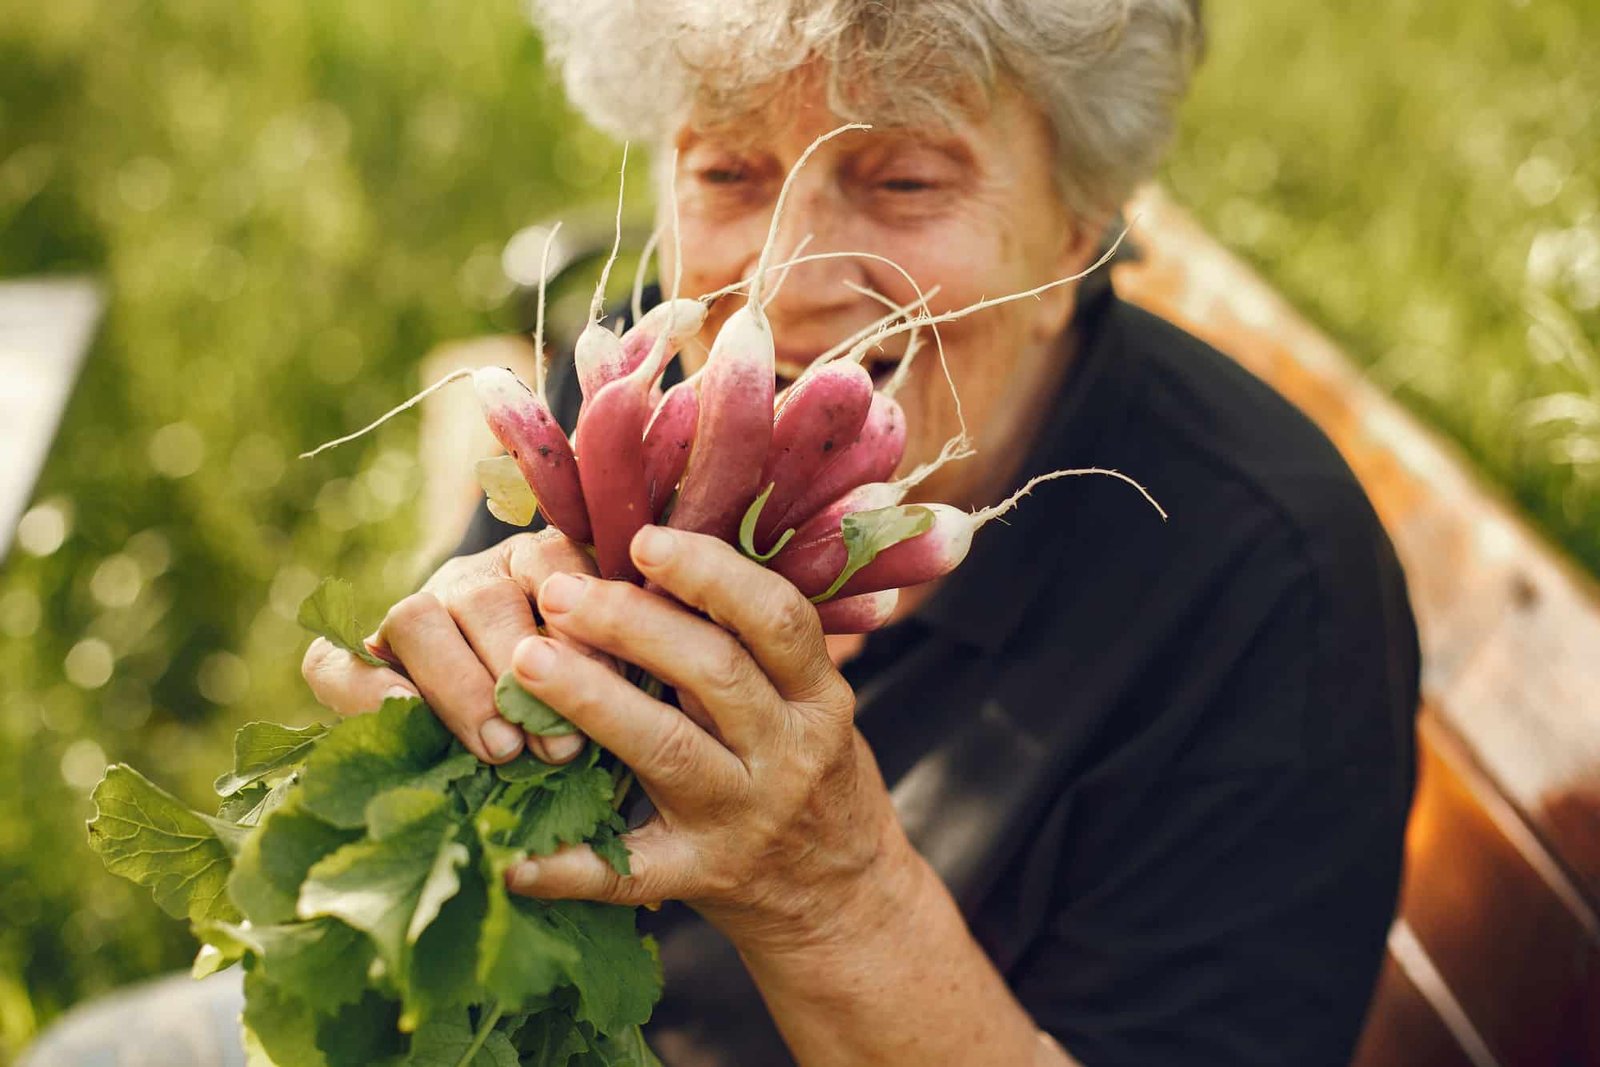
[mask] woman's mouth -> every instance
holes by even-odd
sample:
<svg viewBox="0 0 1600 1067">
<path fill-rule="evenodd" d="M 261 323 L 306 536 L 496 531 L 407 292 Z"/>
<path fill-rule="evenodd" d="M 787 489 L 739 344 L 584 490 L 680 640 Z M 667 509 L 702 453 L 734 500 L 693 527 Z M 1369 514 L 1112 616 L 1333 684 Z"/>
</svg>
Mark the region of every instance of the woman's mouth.
<svg viewBox="0 0 1600 1067">
<path fill-rule="evenodd" d="M 782 390 L 799 378 L 821 353 L 806 357 L 799 357 L 787 354 L 775 358 L 775 375 L 777 390 Z M 875 352 L 867 355 L 862 362 L 872 378 L 875 388 L 881 387 L 893 374 L 901 359 L 899 354 Z"/>
</svg>

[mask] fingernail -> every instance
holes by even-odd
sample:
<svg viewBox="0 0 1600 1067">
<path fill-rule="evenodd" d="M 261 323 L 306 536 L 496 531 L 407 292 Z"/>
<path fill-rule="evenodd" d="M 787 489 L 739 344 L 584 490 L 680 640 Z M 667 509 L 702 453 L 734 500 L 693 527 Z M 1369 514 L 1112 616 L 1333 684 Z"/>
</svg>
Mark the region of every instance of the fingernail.
<svg viewBox="0 0 1600 1067">
<path fill-rule="evenodd" d="M 547 578 L 539 591 L 539 607 L 547 612 L 558 613 L 569 611 L 576 605 L 584 590 L 585 582 L 577 576 L 566 573 L 556 573 Z"/>
<path fill-rule="evenodd" d="M 384 692 L 384 699 L 396 699 L 407 700 L 415 698 L 419 695 L 416 691 L 408 687 L 401 685 L 394 685 Z"/>
<path fill-rule="evenodd" d="M 538 864 L 533 861 L 525 861 L 509 868 L 506 875 L 508 884 L 512 889 L 520 891 L 531 887 L 538 877 Z"/>
<path fill-rule="evenodd" d="M 497 717 L 486 722 L 480 729 L 480 739 L 486 751 L 495 759 L 505 759 L 517 753 L 523 745 L 523 733 L 517 726 L 502 718 Z"/>
<path fill-rule="evenodd" d="M 563 762 L 572 758 L 582 751 L 585 744 L 585 738 L 583 734 L 574 733 L 553 737 L 543 738 L 544 746 L 549 757 L 552 762 Z"/>
<path fill-rule="evenodd" d="M 556 653 L 547 640 L 541 637 L 530 637 L 523 640 L 518 646 L 514 654 L 514 665 L 518 673 L 530 680 L 539 680 L 549 675 L 555 667 Z"/>
<path fill-rule="evenodd" d="M 675 546 L 675 538 L 671 532 L 659 526 L 645 526 L 638 531 L 633 540 L 633 553 L 636 560 L 644 565 L 659 565 L 665 563 L 670 557 Z"/>
</svg>

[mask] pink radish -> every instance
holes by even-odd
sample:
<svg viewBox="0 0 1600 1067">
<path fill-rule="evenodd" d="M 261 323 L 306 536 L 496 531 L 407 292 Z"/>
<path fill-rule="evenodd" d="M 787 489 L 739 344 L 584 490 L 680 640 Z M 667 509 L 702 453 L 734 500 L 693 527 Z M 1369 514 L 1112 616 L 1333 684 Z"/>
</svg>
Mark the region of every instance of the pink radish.
<svg viewBox="0 0 1600 1067">
<path fill-rule="evenodd" d="M 684 472 L 694 440 L 699 411 L 699 400 L 695 381 L 683 381 L 668 390 L 647 423 L 642 444 L 646 486 L 649 496 L 652 521 L 658 520 Z"/>
<path fill-rule="evenodd" d="M 654 347 L 658 339 L 665 335 L 666 350 L 669 357 L 676 354 L 683 343 L 698 334 L 705 321 L 707 308 L 697 300 L 673 299 L 661 302 L 644 314 L 620 339 L 621 361 L 613 377 L 630 372 L 642 362 Z"/>
<path fill-rule="evenodd" d="M 574 346 L 574 366 L 584 403 L 589 402 L 604 384 L 621 376 L 624 357 L 621 341 L 612 331 L 596 322 L 590 322 L 580 334 Z"/>
<path fill-rule="evenodd" d="M 588 322 L 574 345 L 574 363 L 584 403 L 588 403 L 605 383 L 618 377 L 624 359 L 620 340 L 614 332 L 600 324 L 609 275 L 620 250 L 628 145 L 624 143 L 620 170 L 613 245 L 603 267 L 591 300 Z"/>
<path fill-rule="evenodd" d="M 1037 476 L 1000 504 L 971 513 L 940 502 L 852 513 L 851 517 L 879 524 L 882 528 L 908 530 L 920 512 L 928 517 L 924 531 L 909 537 L 879 537 L 870 556 L 853 555 L 848 546 L 849 530 L 842 530 L 838 549 L 831 548 L 832 540 L 812 543 L 805 558 L 817 561 L 837 559 L 841 548 L 849 559 L 825 584 L 821 567 L 793 568 L 797 576 L 792 579 L 800 590 L 816 600 L 855 596 L 890 589 L 914 586 L 949 574 L 967 558 L 974 534 L 989 522 L 1005 514 L 1038 484 L 1066 476 L 1103 475 L 1120 479 L 1137 489 L 1165 521 L 1168 515 L 1139 483 L 1115 470 L 1096 468 L 1059 470 Z"/>
<path fill-rule="evenodd" d="M 879 592 L 835 599 L 816 606 L 825 634 L 853 634 L 868 633 L 885 626 L 899 601 L 899 590 L 887 590 Z"/>
<path fill-rule="evenodd" d="M 776 200 L 768 234 L 751 279 L 745 305 L 730 315 L 719 331 L 704 366 L 700 369 L 700 411 L 695 440 L 668 525 L 709 534 L 733 542 L 745 512 L 759 491 L 761 475 L 772 437 L 775 361 L 774 339 L 761 302 L 761 286 L 770 266 L 783 207 L 797 175 L 813 152 L 828 140 L 850 130 L 867 128 L 860 124 L 846 124 L 818 138 L 806 148 L 788 174 Z"/>
<path fill-rule="evenodd" d="M 629 374 L 605 384 L 590 401 L 581 418 L 577 435 L 577 468 L 588 507 L 597 564 L 602 578 L 635 581 L 640 577 L 630 558 L 629 545 L 634 534 L 652 518 L 644 470 L 642 441 L 644 425 L 649 416 L 649 383 Z"/>
<path fill-rule="evenodd" d="M 775 556 L 770 565 L 775 570 L 794 580 L 796 575 L 819 569 L 830 582 L 843 566 L 845 556 L 830 554 L 843 551 L 840 533 L 842 520 L 848 514 L 890 507 L 900 504 L 909 488 L 901 483 L 873 482 L 855 488 L 800 525 L 791 541 Z M 814 563 L 806 559 L 816 555 L 824 562 Z"/>
<path fill-rule="evenodd" d="M 905 414 L 898 402 L 882 392 L 874 392 L 871 397 L 867 416 L 856 439 L 827 464 L 803 490 L 785 512 L 774 516 L 774 529 L 780 530 L 801 525 L 826 506 L 859 485 L 887 480 L 899 465 L 904 453 L 906 438 Z"/>
<path fill-rule="evenodd" d="M 750 303 L 732 314 L 720 330 L 700 374 L 700 408 L 695 437 L 668 526 L 708 534 L 732 542 L 743 515 L 760 488 L 760 477 L 773 432 L 774 350 L 772 334 L 756 303 Z"/>
<path fill-rule="evenodd" d="M 773 487 L 755 527 L 754 545 L 762 551 L 771 545 L 783 528 L 782 521 L 829 464 L 857 441 L 873 400 L 872 378 L 860 364 L 845 362 L 830 365 L 790 390 L 775 416 L 770 447 L 759 484 Z"/>
<path fill-rule="evenodd" d="M 662 324 L 652 347 L 630 372 L 603 385 L 580 414 L 576 433 L 577 465 L 584 494 L 588 505 L 598 568 L 604 578 L 637 581 L 642 577 L 632 562 L 629 547 L 635 533 L 654 517 L 646 471 L 644 440 L 652 412 L 651 389 L 671 356 L 667 339 L 677 327 L 670 315 Z M 672 301 L 672 306 L 694 302 Z"/>
<path fill-rule="evenodd" d="M 471 378 L 487 423 L 494 436 L 510 454 L 533 489 L 546 520 L 576 542 L 589 543 L 591 536 L 591 525 L 571 445 L 546 405 L 512 372 L 502 367 L 488 367 L 472 372 Z"/>
</svg>

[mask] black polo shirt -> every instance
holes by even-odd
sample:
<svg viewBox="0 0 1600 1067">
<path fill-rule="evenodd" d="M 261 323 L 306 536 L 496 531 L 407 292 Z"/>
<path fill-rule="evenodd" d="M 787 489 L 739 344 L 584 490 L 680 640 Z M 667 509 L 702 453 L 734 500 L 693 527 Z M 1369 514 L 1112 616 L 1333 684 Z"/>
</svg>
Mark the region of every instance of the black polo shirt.
<svg viewBox="0 0 1600 1067">
<path fill-rule="evenodd" d="M 953 891 L 976 936 L 1031 1016 L 1087 1067 L 1345 1065 L 1376 977 L 1398 888 L 1403 830 L 1412 792 L 1419 653 L 1402 574 L 1389 542 L 1356 480 L 1323 434 L 1268 387 L 1201 341 L 1117 298 L 1104 283 L 1079 300 L 1079 354 L 1019 479 L 1060 467 L 1111 466 L 1140 479 L 1171 514 L 1165 524 L 1127 484 L 1092 476 L 1049 483 L 979 534 L 969 560 L 912 619 L 872 636 L 844 672 L 857 692 L 859 728 L 873 747 L 907 833 Z M 660 941 L 667 989 L 647 1033 L 668 1067 L 762 1067 L 792 1063 L 733 947 L 684 905 L 640 917 Z M 480 510 L 459 552 L 478 551 L 512 531 Z M 553 374 L 554 406 L 570 428 L 578 393 L 568 365 Z M 993 1063 L 977 1048 L 966 1063 Z"/>
</svg>

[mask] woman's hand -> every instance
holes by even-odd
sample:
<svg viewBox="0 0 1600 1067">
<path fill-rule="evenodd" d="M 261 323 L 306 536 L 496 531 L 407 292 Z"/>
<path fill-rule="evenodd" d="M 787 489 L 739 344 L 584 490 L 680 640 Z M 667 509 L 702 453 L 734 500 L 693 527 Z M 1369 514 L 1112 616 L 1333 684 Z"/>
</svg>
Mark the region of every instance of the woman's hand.
<svg viewBox="0 0 1600 1067">
<path fill-rule="evenodd" d="M 501 764 L 521 753 L 525 744 L 546 762 L 567 762 L 580 752 L 584 741 L 580 735 L 546 738 L 529 735 L 499 715 L 493 698 L 496 681 L 511 665 L 513 651 L 521 641 L 537 632 L 530 601 L 541 583 L 557 572 L 594 573 L 593 561 L 581 548 L 554 530 L 514 535 L 482 553 L 448 560 L 418 592 L 396 603 L 367 645 L 371 651 L 390 662 L 391 667 L 375 667 L 320 637 L 308 648 L 301 670 L 318 702 L 343 716 L 376 710 L 386 696 L 422 696 L 456 737 L 482 761 Z"/>
<path fill-rule="evenodd" d="M 646 526 L 632 542 L 632 558 L 646 578 L 680 602 L 636 586 L 563 572 L 546 577 L 538 589 L 538 612 L 555 639 L 529 635 L 516 649 L 512 662 L 519 681 L 631 767 L 657 807 L 657 817 L 627 836 L 633 874 L 622 879 L 585 845 L 529 861 L 510 872 L 512 888 L 541 898 L 578 897 L 633 905 L 677 898 L 690 903 L 746 952 L 782 952 L 811 945 L 874 922 L 914 854 L 902 834 L 874 758 L 853 724 L 854 696 L 829 657 L 815 610 L 793 586 L 712 537 Z M 590 647 L 639 666 L 677 690 L 683 711 L 646 694 L 577 648 Z"/>
</svg>

